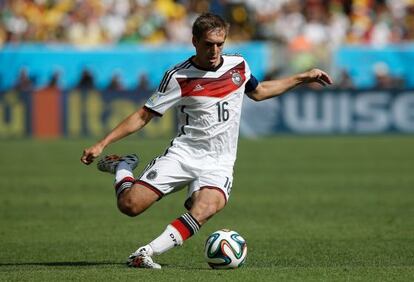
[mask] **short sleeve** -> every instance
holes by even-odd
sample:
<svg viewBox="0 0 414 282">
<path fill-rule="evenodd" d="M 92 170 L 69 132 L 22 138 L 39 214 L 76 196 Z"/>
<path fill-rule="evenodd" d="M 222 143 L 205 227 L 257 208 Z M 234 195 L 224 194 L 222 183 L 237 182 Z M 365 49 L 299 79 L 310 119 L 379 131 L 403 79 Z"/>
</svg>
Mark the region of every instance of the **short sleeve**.
<svg viewBox="0 0 414 282">
<path fill-rule="evenodd" d="M 171 77 L 168 82 L 163 80 L 164 85 L 160 85 L 157 91 L 149 98 L 145 104 L 145 107 L 161 116 L 170 108 L 177 104 L 181 98 L 181 90 L 179 85 L 175 78 Z"/>
<path fill-rule="evenodd" d="M 257 88 L 258 84 L 258 80 L 252 75 L 251 75 L 249 80 L 247 82 L 245 88 L 245 93 L 248 93 L 255 90 Z"/>
</svg>

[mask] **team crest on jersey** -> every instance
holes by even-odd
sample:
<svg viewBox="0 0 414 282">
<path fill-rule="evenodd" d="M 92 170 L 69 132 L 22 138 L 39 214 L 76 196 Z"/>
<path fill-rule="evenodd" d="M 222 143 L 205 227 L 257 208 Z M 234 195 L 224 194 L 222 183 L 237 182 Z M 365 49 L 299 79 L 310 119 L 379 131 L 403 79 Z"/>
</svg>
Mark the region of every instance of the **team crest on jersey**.
<svg viewBox="0 0 414 282">
<path fill-rule="evenodd" d="M 152 170 L 147 174 L 146 178 L 150 180 L 154 180 L 158 175 L 158 174 L 157 170 Z"/>
<path fill-rule="evenodd" d="M 242 84 L 243 80 L 243 79 L 240 73 L 236 70 L 231 73 L 232 82 L 236 85 L 238 86 Z"/>
</svg>

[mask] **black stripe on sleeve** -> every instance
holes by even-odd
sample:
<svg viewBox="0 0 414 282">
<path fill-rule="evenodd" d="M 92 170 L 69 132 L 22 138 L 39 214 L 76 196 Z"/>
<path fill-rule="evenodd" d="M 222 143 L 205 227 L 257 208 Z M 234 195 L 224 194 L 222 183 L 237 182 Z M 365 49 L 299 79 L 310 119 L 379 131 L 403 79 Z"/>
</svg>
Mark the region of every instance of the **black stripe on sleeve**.
<svg viewBox="0 0 414 282">
<path fill-rule="evenodd" d="M 168 76 L 169 72 L 168 70 L 167 73 L 166 71 L 161 82 L 158 88 L 158 92 L 160 92 L 161 87 L 164 83 Z"/>
<path fill-rule="evenodd" d="M 158 89 L 158 92 L 164 93 L 174 73 L 183 68 L 187 68 L 191 65 L 189 61 L 187 60 L 178 66 L 169 71 L 166 72 L 160 85 Z"/>
</svg>

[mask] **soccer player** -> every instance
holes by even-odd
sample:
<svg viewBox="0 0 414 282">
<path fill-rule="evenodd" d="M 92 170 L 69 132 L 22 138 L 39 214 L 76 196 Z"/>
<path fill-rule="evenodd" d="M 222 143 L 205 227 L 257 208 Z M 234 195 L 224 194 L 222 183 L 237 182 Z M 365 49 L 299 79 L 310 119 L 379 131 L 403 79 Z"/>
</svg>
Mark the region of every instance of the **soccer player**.
<svg viewBox="0 0 414 282">
<path fill-rule="evenodd" d="M 252 75 L 247 62 L 241 56 L 221 54 L 228 31 L 228 25 L 221 17 L 207 12 L 196 19 L 192 28 L 193 37 L 192 42 L 195 48 L 195 55 L 166 72 L 157 90 L 144 106 L 130 115 L 101 140 L 91 147 L 84 150 L 81 160 L 84 164 L 91 164 L 108 145 L 144 127 L 155 116 L 162 116 L 170 107 L 177 107 L 179 115 L 179 132 L 166 151 L 149 163 L 136 180 L 132 172 L 138 164 L 138 157 L 134 154 L 121 157 L 116 155 L 106 156 L 98 162 L 98 170 L 115 174 L 115 188 L 119 210 L 128 216 L 138 216 L 159 199 L 185 186 L 188 191 L 184 206 L 188 211 L 171 222 L 161 234 L 150 243 L 139 248 L 128 257 L 127 264 L 133 267 L 158 269 L 162 267 L 151 258 L 179 245 L 199 231 L 200 227 L 225 206 L 229 198 L 233 180 L 233 168 L 236 156 L 242 101 L 245 94 L 256 102 L 280 95 L 290 89 L 301 84 L 315 82 L 325 85 L 333 83 L 329 75 L 319 69 L 315 69 L 278 80 L 260 82 Z"/>
</svg>

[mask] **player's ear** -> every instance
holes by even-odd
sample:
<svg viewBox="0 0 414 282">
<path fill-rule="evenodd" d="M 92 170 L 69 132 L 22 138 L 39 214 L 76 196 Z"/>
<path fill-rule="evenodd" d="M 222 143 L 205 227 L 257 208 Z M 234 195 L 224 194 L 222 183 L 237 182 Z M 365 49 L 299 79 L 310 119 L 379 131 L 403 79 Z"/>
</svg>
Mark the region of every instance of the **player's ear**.
<svg viewBox="0 0 414 282">
<path fill-rule="evenodd" d="M 197 40 L 193 35 L 192 39 L 192 43 L 195 48 L 196 46 Z"/>
</svg>

